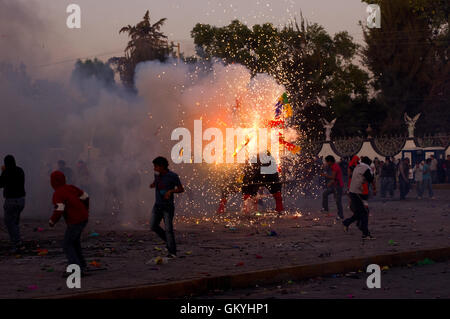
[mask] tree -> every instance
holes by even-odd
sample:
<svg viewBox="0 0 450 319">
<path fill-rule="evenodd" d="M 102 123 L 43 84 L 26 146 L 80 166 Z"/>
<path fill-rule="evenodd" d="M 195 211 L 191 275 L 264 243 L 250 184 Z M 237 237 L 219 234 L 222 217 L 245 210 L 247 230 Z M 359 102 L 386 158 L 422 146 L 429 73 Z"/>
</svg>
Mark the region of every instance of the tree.
<svg viewBox="0 0 450 319">
<path fill-rule="evenodd" d="M 379 4 L 381 9 L 381 29 L 373 29 L 363 28 L 366 45 L 363 50 L 364 62 L 372 73 L 373 87 L 377 94 L 377 101 L 387 112 L 382 128 L 383 132 L 404 131 L 403 114 L 405 112 L 412 116 L 420 112 L 423 114 L 418 123 L 417 128 L 419 132 L 434 132 L 438 130 L 447 130 L 450 125 L 450 116 L 448 110 L 448 103 L 450 91 L 448 76 L 450 72 L 448 49 L 450 41 L 449 34 L 448 15 L 450 11 L 450 2 L 446 0 L 371 0 L 366 2 Z"/>
<path fill-rule="evenodd" d="M 142 21 L 133 26 L 129 25 L 122 28 L 118 33 L 127 33 L 130 39 L 125 50 L 125 57 L 115 57 L 110 59 L 110 62 L 115 65 L 117 70 L 124 85 L 130 88 L 134 88 L 134 80 L 135 68 L 138 63 L 146 61 L 158 60 L 164 62 L 169 56 L 174 54 L 174 48 L 173 43 L 169 44 L 168 45 L 167 36 L 160 31 L 166 20 L 166 18 L 161 19 L 153 24 L 150 21 L 150 16 L 149 11 L 146 11 Z"/>
<path fill-rule="evenodd" d="M 88 79 L 95 79 L 106 87 L 110 87 L 114 86 L 115 82 L 114 77 L 114 71 L 109 64 L 103 62 L 95 58 L 94 60 L 88 59 L 84 61 L 78 60 L 75 65 L 75 68 L 72 73 L 72 81 L 80 82 L 80 81 Z"/>
<path fill-rule="evenodd" d="M 345 112 L 344 105 L 352 104 L 358 99 L 366 100 L 368 75 L 353 62 L 359 49 L 347 32 L 339 32 L 332 37 L 318 24 L 309 24 L 302 18 L 299 25 L 296 20 L 280 30 L 269 23 L 254 25 L 251 29 L 237 20 L 232 21 L 228 26 L 220 27 L 202 24 L 197 24 L 191 32 L 199 56 L 207 60 L 214 57 L 222 59 L 226 63 L 241 63 L 250 69 L 254 74 L 264 72 L 274 76 L 279 82 L 285 86 L 290 96 L 295 113 L 295 123 L 307 134 L 314 137 L 322 134 L 322 127 L 319 121 L 321 117 L 331 117 Z M 341 127 L 345 124 L 337 122 L 336 127 Z M 347 128 L 347 134 L 353 132 Z M 349 113 L 354 111 L 351 107 Z M 359 128 L 352 130 L 356 132 Z"/>
</svg>

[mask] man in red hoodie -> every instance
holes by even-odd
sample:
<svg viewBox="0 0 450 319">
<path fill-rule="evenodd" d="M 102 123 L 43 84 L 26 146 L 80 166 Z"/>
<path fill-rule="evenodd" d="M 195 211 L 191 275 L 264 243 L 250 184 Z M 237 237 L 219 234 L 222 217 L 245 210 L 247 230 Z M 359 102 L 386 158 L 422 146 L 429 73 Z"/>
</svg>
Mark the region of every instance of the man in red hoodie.
<svg viewBox="0 0 450 319">
<path fill-rule="evenodd" d="M 63 249 L 68 260 L 68 264 L 78 264 L 82 270 L 86 269 L 87 265 L 82 254 L 81 243 L 81 235 L 88 222 L 89 197 L 84 191 L 72 185 L 67 185 L 65 176 L 61 171 L 56 171 L 51 174 L 51 185 L 55 191 L 53 195 L 53 203 L 55 207 L 54 212 L 49 221 L 49 226 L 53 227 L 63 215 L 67 225 L 63 243 Z"/>
</svg>

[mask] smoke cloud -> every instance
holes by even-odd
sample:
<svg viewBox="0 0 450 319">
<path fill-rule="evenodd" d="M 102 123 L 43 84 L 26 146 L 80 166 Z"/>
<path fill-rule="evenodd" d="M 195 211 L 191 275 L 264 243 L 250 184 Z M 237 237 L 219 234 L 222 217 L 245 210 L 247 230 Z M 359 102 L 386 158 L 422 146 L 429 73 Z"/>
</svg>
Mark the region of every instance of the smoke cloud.
<svg viewBox="0 0 450 319">
<path fill-rule="evenodd" d="M 185 127 L 193 132 L 193 120 L 203 119 L 204 127 L 219 127 L 225 124 L 244 127 L 258 126 L 273 117 L 274 104 L 285 89 L 267 74 L 252 75 L 243 65 L 224 65 L 218 62 L 208 65 L 179 63 L 172 60 L 166 63 L 154 62 L 141 63 L 137 66 L 135 81 L 138 95 L 126 94 L 120 86 L 106 88 L 91 78 L 86 85 L 77 85 L 69 80 L 32 78 L 24 65 L 20 65 L 16 57 L 20 56 L 20 61 L 28 65 L 33 63 L 31 47 L 36 44 L 33 40 L 37 36 L 30 31 L 45 32 L 45 25 L 34 18 L 15 1 L 0 0 L 0 18 L 2 32 L 15 37 L 8 44 L 10 50 L 0 50 L 0 155 L 14 154 L 19 166 L 24 168 L 26 175 L 27 205 L 24 215 L 41 218 L 48 217 L 52 210 L 49 177 L 51 171 L 57 169 L 57 161 L 63 159 L 74 172 L 73 183 L 89 192 L 92 199 L 92 215 L 96 218 L 107 216 L 116 216 L 118 222 L 134 222 L 146 219 L 153 203 L 155 192 L 147 187 L 153 180 L 153 158 L 160 155 L 170 159 L 171 148 L 177 141 L 170 141 L 171 133 L 177 127 Z M 178 197 L 177 203 L 180 214 L 213 214 L 221 190 L 204 166 L 190 163 L 177 165 L 171 163 L 171 168 L 180 175 L 187 191 Z M 86 163 L 89 174 L 77 163 L 81 160 Z M 6 16 L 13 11 L 17 19 Z M 96 91 L 96 99 L 89 98 Z M 217 175 L 222 174 L 218 168 Z"/>
</svg>

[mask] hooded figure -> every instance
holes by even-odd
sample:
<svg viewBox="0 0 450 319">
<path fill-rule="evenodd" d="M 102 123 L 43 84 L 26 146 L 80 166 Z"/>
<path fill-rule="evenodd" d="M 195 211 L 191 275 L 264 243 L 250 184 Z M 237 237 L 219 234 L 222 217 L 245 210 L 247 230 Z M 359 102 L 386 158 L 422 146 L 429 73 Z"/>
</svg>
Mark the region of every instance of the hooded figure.
<svg viewBox="0 0 450 319">
<path fill-rule="evenodd" d="M 75 186 L 66 184 L 66 179 L 64 174 L 60 171 L 56 171 L 51 174 L 51 186 L 55 191 L 53 195 L 53 202 L 55 209 L 50 221 L 53 225 L 57 223 L 62 216 L 64 216 L 66 223 L 69 225 L 77 224 L 88 220 L 89 197 L 85 192 Z"/>
<path fill-rule="evenodd" d="M 0 188 L 4 188 L 3 194 L 5 199 L 17 198 L 21 198 L 25 197 L 25 190 L 24 186 L 25 178 L 23 170 L 19 167 L 16 164 L 15 158 L 11 155 L 7 155 L 4 159 L 4 165 L 2 168 L 3 171 L 0 177 Z"/>
<path fill-rule="evenodd" d="M 63 173 L 59 171 L 56 171 L 51 174 L 51 185 L 55 191 L 53 195 L 53 202 L 55 209 L 49 221 L 50 228 L 54 226 L 63 215 L 67 225 L 63 243 L 63 249 L 68 260 L 68 264 L 78 264 L 83 271 L 87 266 L 81 250 L 81 234 L 88 222 L 89 197 L 85 192 L 75 186 L 66 184 L 66 179 Z"/>
<path fill-rule="evenodd" d="M 23 170 L 19 167 L 16 164 L 15 158 L 11 155 L 7 155 L 4 160 L 4 165 L 2 168 L 2 173 L 0 177 L 0 188 L 4 189 L 3 194 L 5 199 L 4 208 L 4 219 L 11 241 L 17 251 L 21 245 L 20 229 L 19 227 L 20 219 L 20 215 L 24 208 L 25 204 L 25 193 L 24 184 L 25 178 Z"/>
</svg>

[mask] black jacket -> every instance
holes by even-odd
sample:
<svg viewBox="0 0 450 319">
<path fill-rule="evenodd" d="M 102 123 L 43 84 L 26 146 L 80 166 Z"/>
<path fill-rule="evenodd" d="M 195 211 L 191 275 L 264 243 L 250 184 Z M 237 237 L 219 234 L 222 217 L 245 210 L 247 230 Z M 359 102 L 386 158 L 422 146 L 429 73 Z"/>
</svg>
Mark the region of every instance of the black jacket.
<svg viewBox="0 0 450 319">
<path fill-rule="evenodd" d="M 381 171 L 381 177 L 390 177 L 395 178 L 396 168 L 394 163 L 390 162 L 387 162 L 383 164 Z"/>
<path fill-rule="evenodd" d="M 25 190 L 24 186 L 25 178 L 24 171 L 20 167 L 16 166 L 16 163 L 14 157 L 10 155 L 7 155 L 4 160 L 5 168 L 0 177 L 0 188 L 4 188 L 3 194 L 6 199 L 16 198 L 20 198 L 25 197 Z"/>
</svg>

